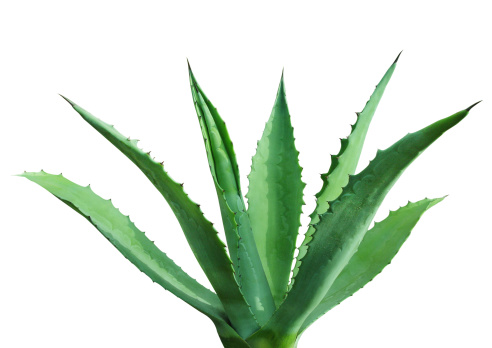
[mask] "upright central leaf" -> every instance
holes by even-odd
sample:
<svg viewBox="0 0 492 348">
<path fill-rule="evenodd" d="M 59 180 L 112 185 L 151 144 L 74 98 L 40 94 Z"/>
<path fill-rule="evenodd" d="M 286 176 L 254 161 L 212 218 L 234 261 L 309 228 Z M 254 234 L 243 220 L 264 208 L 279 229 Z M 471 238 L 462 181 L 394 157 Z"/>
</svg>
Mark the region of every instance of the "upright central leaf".
<svg viewBox="0 0 492 348">
<path fill-rule="evenodd" d="M 215 108 L 205 95 L 199 86 L 190 68 L 189 70 L 192 95 L 204 139 L 208 161 L 218 196 L 229 251 L 236 274 L 236 278 L 244 296 L 257 320 L 260 325 L 265 324 L 275 310 L 275 306 L 268 282 L 264 272 L 252 232 L 248 215 L 246 211 L 240 187 L 238 168 L 233 147 L 224 122 Z"/>
<path fill-rule="evenodd" d="M 283 79 L 282 75 L 275 103 L 269 120 L 266 125 L 255 155 L 252 160 L 251 172 L 249 176 L 249 190 L 246 196 L 248 200 L 248 211 L 256 243 L 275 302 L 278 307 L 286 294 L 300 221 L 300 216 L 302 212 L 304 184 L 301 180 L 301 168 L 298 162 L 298 152 L 295 147 L 293 130 L 286 99 Z"/>
</svg>

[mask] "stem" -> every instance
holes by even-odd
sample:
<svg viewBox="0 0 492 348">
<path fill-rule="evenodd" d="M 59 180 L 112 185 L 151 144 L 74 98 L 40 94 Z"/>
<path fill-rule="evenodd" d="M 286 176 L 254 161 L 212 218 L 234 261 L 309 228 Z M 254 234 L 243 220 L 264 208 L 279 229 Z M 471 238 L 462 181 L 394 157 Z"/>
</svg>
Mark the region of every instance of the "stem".
<svg viewBox="0 0 492 348">
<path fill-rule="evenodd" d="M 242 338 L 238 337 L 232 337 L 229 335 L 219 335 L 222 342 L 224 348 L 297 348 L 299 337 L 293 339 L 288 337 L 276 338 L 272 338 L 270 339 L 265 337 L 255 338 L 250 338 L 246 343 Z"/>
<path fill-rule="evenodd" d="M 261 330 L 254 334 L 246 340 L 251 348 L 296 348 L 297 346 L 298 339 L 296 334 L 282 334 L 269 330 L 265 330 Z"/>
<path fill-rule="evenodd" d="M 282 334 L 268 330 L 258 332 L 250 337 L 246 340 L 240 337 L 234 329 L 224 321 L 218 320 L 213 320 L 224 348 L 297 348 L 297 345 L 300 338 L 297 334 L 290 335 Z"/>
</svg>

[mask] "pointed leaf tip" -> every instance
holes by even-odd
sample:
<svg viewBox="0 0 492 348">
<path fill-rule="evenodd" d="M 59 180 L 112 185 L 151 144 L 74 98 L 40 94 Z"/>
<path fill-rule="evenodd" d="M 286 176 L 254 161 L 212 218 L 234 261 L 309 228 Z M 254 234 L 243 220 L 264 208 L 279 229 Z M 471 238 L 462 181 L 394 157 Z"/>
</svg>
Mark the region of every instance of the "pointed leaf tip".
<svg viewBox="0 0 492 348">
<path fill-rule="evenodd" d="M 189 75 L 190 79 L 193 84 L 196 84 L 196 82 L 193 72 L 191 68 L 190 62 L 189 61 L 187 57 L 187 62 Z"/>
<path fill-rule="evenodd" d="M 430 208 L 444 200 L 448 195 L 446 195 L 438 198 L 430 199 L 430 201 L 428 205 L 427 209 L 431 209 Z"/>
<path fill-rule="evenodd" d="M 277 99 L 280 95 L 285 96 L 285 92 L 284 75 L 284 67 L 282 70 L 281 77 L 277 93 Z"/>
<path fill-rule="evenodd" d="M 401 51 L 400 52 L 396 58 L 393 64 L 397 63 L 401 54 L 402 54 L 403 50 Z"/>
<path fill-rule="evenodd" d="M 481 100 L 473 104 L 464 110 L 469 111 L 475 106 L 481 102 L 483 101 Z"/>
<path fill-rule="evenodd" d="M 73 107 L 75 105 L 76 105 L 74 102 L 64 96 L 60 94 L 58 95 L 61 97 L 66 101 Z"/>
</svg>

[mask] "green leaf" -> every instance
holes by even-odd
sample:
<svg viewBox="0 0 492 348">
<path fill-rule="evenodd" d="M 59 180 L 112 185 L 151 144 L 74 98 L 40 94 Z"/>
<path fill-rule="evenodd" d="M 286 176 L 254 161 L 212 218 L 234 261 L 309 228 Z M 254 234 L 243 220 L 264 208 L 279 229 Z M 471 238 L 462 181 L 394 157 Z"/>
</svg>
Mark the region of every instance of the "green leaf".
<svg viewBox="0 0 492 348">
<path fill-rule="evenodd" d="M 49 174 L 42 171 L 37 173 L 27 172 L 19 175 L 32 181 L 44 188 L 83 216 L 93 225 L 130 261 L 140 270 L 146 274 L 154 281 L 166 289 L 215 321 L 227 322 L 227 318 L 222 305 L 216 294 L 207 289 L 192 278 L 178 266 L 137 228 L 130 219 L 113 206 L 111 200 L 106 200 L 95 194 L 89 186 L 83 187 L 72 182 L 60 175 Z"/>
<path fill-rule="evenodd" d="M 235 266 L 236 278 L 246 299 L 260 326 L 268 320 L 275 309 L 275 305 L 273 299 L 256 246 L 240 188 L 238 169 L 232 145 L 225 124 L 212 104 L 205 95 L 199 86 L 190 68 L 190 83 L 195 107 L 204 139 L 208 161 L 216 189 L 221 210 L 226 237 L 231 257 Z"/>
<path fill-rule="evenodd" d="M 315 211 L 310 215 L 311 221 L 302 244 L 299 249 L 298 260 L 302 259 L 307 251 L 307 243 L 309 242 L 314 231 L 314 226 L 319 220 L 319 215 L 328 211 L 329 203 L 338 197 L 348 182 L 349 176 L 354 174 L 358 163 L 364 142 L 373 116 L 396 67 L 400 55 L 399 54 L 376 87 L 375 90 L 361 112 L 357 113 L 357 121 L 352 127 L 352 131 L 348 138 L 341 139 L 341 145 L 339 153 L 331 156 L 331 164 L 328 172 L 321 175 L 323 183 L 321 190 L 316 195 L 317 201 Z M 297 261 L 293 273 L 297 274 L 300 263 Z M 292 287 L 293 283 L 289 285 Z"/>
<path fill-rule="evenodd" d="M 360 173 L 350 177 L 347 185 L 340 196 L 330 203 L 330 208 L 328 212 L 320 216 L 320 221 L 314 226 L 315 230 L 308 245 L 308 251 L 302 260 L 292 288 L 287 297 L 268 323 L 251 337 L 257 339 L 265 336 L 274 341 L 279 337 L 296 335 L 309 314 L 316 308 L 356 251 L 365 233 L 377 210 L 387 193 L 410 163 L 414 160 L 431 144 L 445 132 L 463 119 L 475 104 L 468 108 L 437 122 L 421 130 L 407 135 L 386 150 L 378 152 L 374 160 Z"/>
<path fill-rule="evenodd" d="M 293 130 L 285 95 L 284 83 L 282 75 L 275 103 L 269 120 L 266 125 L 255 155 L 252 160 L 251 172 L 249 176 L 249 190 L 246 196 L 248 200 L 248 211 L 255 240 L 277 308 L 283 300 L 287 290 L 300 222 L 300 216 L 302 212 L 304 184 L 301 180 L 301 168 L 298 161 L 298 152 L 295 147 Z"/>
<path fill-rule="evenodd" d="M 203 215 L 198 205 L 191 200 L 183 190 L 182 185 L 173 181 L 164 169 L 162 164 L 155 161 L 146 153 L 137 147 L 138 140 L 132 140 L 124 136 L 113 127 L 100 120 L 73 102 L 65 98 L 82 117 L 87 122 L 131 160 L 142 171 L 168 202 L 177 219 L 194 254 L 222 303 L 227 314 L 234 328 L 242 335 L 246 336 L 259 328 L 243 296 L 234 277 L 231 261 L 227 254 L 224 243 L 219 238 L 217 232 L 212 225 Z"/>
<path fill-rule="evenodd" d="M 425 212 L 430 208 L 444 199 L 444 197 L 435 199 L 424 199 L 414 203 L 409 203 L 395 211 L 391 211 L 388 217 L 382 221 L 375 223 L 374 227 L 367 232 L 357 250 L 348 263 L 329 289 L 327 293 L 319 304 L 304 322 L 300 330 L 302 332 L 315 321 L 334 307 L 363 287 L 382 271 L 391 261 L 410 234 L 412 230 Z"/>
</svg>

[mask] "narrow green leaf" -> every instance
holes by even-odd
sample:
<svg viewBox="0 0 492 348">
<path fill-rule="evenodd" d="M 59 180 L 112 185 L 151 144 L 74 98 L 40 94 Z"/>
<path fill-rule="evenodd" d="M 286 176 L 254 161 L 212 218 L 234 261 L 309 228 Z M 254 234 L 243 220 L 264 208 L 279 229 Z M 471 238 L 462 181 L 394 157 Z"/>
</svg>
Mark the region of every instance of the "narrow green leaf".
<svg viewBox="0 0 492 348">
<path fill-rule="evenodd" d="M 425 212 L 430 208 L 444 199 L 444 197 L 435 199 L 424 199 L 414 203 L 409 203 L 395 211 L 391 211 L 388 217 L 382 221 L 375 223 L 374 227 L 367 232 L 357 250 L 343 270 L 336 279 L 322 300 L 304 322 L 300 330 L 302 332 L 324 314 L 363 287 L 382 271 L 391 261 L 410 234 L 412 230 Z"/>
<path fill-rule="evenodd" d="M 205 95 L 199 86 L 190 68 L 189 70 L 192 95 L 205 143 L 206 152 L 217 193 L 230 254 L 235 266 L 236 278 L 246 299 L 260 326 L 268 320 L 275 309 L 275 305 L 256 246 L 240 188 L 238 169 L 231 141 L 224 123 L 215 108 Z"/>
<path fill-rule="evenodd" d="M 191 200 L 183 190 L 182 185 L 175 182 L 165 171 L 162 164 L 153 160 L 150 155 L 137 147 L 138 140 L 132 140 L 124 136 L 113 127 L 100 120 L 76 104 L 65 98 L 82 117 L 87 122 L 131 160 L 142 171 L 168 202 L 177 219 L 194 254 L 222 303 L 227 314 L 233 326 L 242 336 L 246 336 L 259 328 L 235 280 L 231 261 L 227 254 L 224 243 L 220 239 L 212 225 L 203 215 L 199 206 Z"/>
<path fill-rule="evenodd" d="M 302 260 L 292 288 L 287 297 L 268 323 L 251 337 L 259 338 L 264 335 L 275 341 L 276 337 L 296 335 L 309 314 L 316 308 L 356 251 L 365 233 L 377 210 L 387 193 L 410 163 L 414 160 L 431 144 L 445 132 L 463 119 L 475 104 L 469 108 L 436 122 L 421 130 L 407 135 L 384 151 L 379 151 L 373 161 L 360 173 L 350 177 L 347 185 L 340 196 L 330 203 L 330 208 L 328 212 L 320 216 L 320 221 L 314 226 L 315 230 L 308 245 L 308 251 Z"/>
<path fill-rule="evenodd" d="M 246 196 L 248 200 L 248 211 L 255 240 L 277 308 L 283 300 L 287 290 L 300 222 L 300 216 L 302 212 L 304 184 L 301 180 L 301 168 L 298 161 L 298 152 L 295 147 L 293 129 L 286 100 L 284 84 L 282 75 L 275 103 L 269 120 L 266 125 L 252 162 L 251 172 L 249 176 L 249 190 Z"/>
<path fill-rule="evenodd" d="M 331 155 L 331 164 L 328 172 L 321 175 L 323 183 L 321 190 L 316 195 L 316 208 L 310 216 L 311 221 L 298 254 L 297 260 L 302 260 L 307 250 L 307 245 L 314 231 L 314 226 L 319 220 L 319 216 L 327 211 L 329 207 L 329 202 L 337 198 L 342 191 L 342 189 L 348 182 L 349 176 L 354 174 L 358 163 L 364 142 L 373 116 L 396 67 L 400 54 L 396 59 L 379 82 L 369 100 L 362 111 L 357 114 L 357 121 L 352 127 L 352 131 L 348 138 L 341 139 L 341 145 L 338 155 Z M 298 270 L 300 263 L 297 261 L 294 270 L 294 277 Z M 293 287 L 291 282 L 290 287 Z"/>
<path fill-rule="evenodd" d="M 224 311 L 223 307 L 216 294 L 207 289 L 192 278 L 178 266 L 137 228 L 130 219 L 113 206 L 111 200 L 106 200 L 95 194 L 89 186 L 83 187 L 72 182 L 60 175 L 54 175 L 43 172 L 26 172 L 19 175 L 32 181 L 44 188 L 83 216 L 93 225 L 130 261 L 140 270 L 146 274 L 154 281 L 166 289 L 215 321 L 227 321 L 227 317 Z"/>
</svg>

